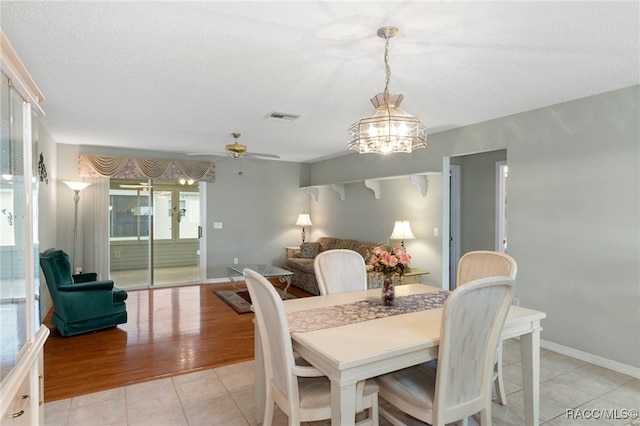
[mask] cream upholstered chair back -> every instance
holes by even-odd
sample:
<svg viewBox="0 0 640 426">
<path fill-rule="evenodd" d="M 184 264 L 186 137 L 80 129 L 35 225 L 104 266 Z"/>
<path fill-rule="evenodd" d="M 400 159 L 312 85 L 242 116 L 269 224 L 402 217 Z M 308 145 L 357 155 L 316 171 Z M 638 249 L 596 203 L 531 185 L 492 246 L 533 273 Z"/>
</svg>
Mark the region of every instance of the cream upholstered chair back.
<svg viewBox="0 0 640 426">
<path fill-rule="evenodd" d="M 246 268 L 243 272 L 250 295 L 257 323 L 260 330 L 261 343 L 263 348 L 267 400 L 271 399 L 271 418 L 273 411 L 273 405 L 274 399 L 284 412 L 295 417 L 298 410 L 294 409 L 294 402 L 298 401 L 299 396 L 298 392 L 297 379 L 291 372 L 295 363 L 287 318 L 279 295 L 271 283 L 258 273 Z"/>
<path fill-rule="evenodd" d="M 450 296 L 444 306 L 439 349 L 434 406 L 441 419 L 435 422 L 443 424 L 459 420 L 478 412 L 490 413 L 492 379 L 497 347 L 505 320 L 512 301 L 514 280 L 507 277 L 492 277 L 473 281 L 455 290 Z M 481 424 L 489 424 L 483 417 Z"/>
<path fill-rule="evenodd" d="M 331 385 L 329 379 L 314 367 L 307 365 L 296 365 L 287 317 L 282 300 L 271 283 L 261 275 L 250 269 L 244 269 L 243 273 L 252 302 L 260 335 L 264 364 L 266 388 L 265 393 L 265 419 L 257 419 L 265 426 L 272 425 L 275 403 L 289 417 L 289 425 L 300 425 L 300 422 L 307 422 L 331 419 Z M 378 387 L 375 381 L 367 381 L 357 385 L 357 411 L 369 410 L 369 416 L 363 423 L 378 426 Z"/>
<path fill-rule="evenodd" d="M 507 277 L 493 277 L 476 280 L 459 287 L 450 294 L 443 308 L 437 366 L 435 372 L 432 364 L 426 363 L 381 376 L 376 379 L 380 388 L 380 396 L 397 409 L 434 426 L 439 426 L 460 421 L 480 412 L 482 426 L 491 423 L 491 384 L 497 346 L 512 298 L 514 279 Z M 385 406 L 380 406 L 380 413 L 394 424 L 401 424 L 397 414 Z"/>
<path fill-rule="evenodd" d="M 517 265 L 514 259 L 507 254 L 494 251 L 480 250 L 482 251 L 471 251 L 462 256 L 458 264 L 457 279 L 457 285 L 460 286 L 476 279 L 500 276 L 510 277 L 515 279 L 517 274 Z M 495 385 L 497 401 L 502 405 L 506 405 L 506 395 L 502 367 L 502 342 L 499 342 L 494 374 L 493 378 Z"/>
<path fill-rule="evenodd" d="M 457 285 L 459 286 L 474 280 L 482 278 L 502 276 L 516 278 L 517 270 L 517 265 L 514 259 L 510 256 L 504 253 L 493 251 L 479 250 L 481 251 L 472 251 L 465 254 L 459 259 L 457 274 Z"/>
<path fill-rule="evenodd" d="M 363 257 L 355 251 L 347 249 L 334 249 L 321 252 L 314 258 L 314 270 L 319 289 L 321 295 L 354 291 L 367 289 L 367 276 L 365 263 Z"/>
</svg>

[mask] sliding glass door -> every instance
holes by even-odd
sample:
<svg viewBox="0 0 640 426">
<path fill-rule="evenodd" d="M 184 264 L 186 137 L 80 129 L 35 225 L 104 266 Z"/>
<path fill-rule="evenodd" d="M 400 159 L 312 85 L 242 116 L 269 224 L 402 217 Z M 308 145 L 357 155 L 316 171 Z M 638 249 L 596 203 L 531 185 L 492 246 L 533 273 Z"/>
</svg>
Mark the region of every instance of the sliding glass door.
<svg viewBox="0 0 640 426">
<path fill-rule="evenodd" d="M 197 182 L 182 182 L 159 181 L 155 180 L 153 184 L 153 229 L 152 252 L 153 267 L 152 269 L 153 283 L 157 285 L 178 283 L 199 282 L 199 251 L 198 228 L 200 223 L 199 212 L 199 195 Z"/>
<path fill-rule="evenodd" d="M 127 288 L 144 287 L 152 284 L 149 274 L 150 257 L 149 246 L 151 207 L 151 185 L 149 181 L 134 181 L 115 179 L 110 179 L 109 199 L 110 267 L 110 277 L 121 287 Z"/>
<path fill-rule="evenodd" d="M 189 181 L 172 181 L 150 180 L 145 182 L 116 179 L 112 179 L 110 186 L 111 215 L 110 220 L 110 271 L 112 279 L 117 281 L 118 285 L 126 288 L 199 282 L 199 249 L 198 228 L 200 224 L 199 193 L 199 186 L 197 182 Z"/>
</svg>

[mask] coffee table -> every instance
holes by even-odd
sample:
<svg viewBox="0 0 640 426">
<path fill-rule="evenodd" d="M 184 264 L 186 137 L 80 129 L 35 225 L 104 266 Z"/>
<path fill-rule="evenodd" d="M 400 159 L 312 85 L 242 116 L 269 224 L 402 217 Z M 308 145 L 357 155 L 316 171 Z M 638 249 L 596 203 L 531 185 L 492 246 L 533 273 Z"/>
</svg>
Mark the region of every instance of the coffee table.
<svg viewBox="0 0 640 426">
<path fill-rule="evenodd" d="M 291 284 L 291 277 L 293 276 L 293 272 L 268 264 L 235 264 L 233 265 L 226 265 L 228 277 L 233 284 L 234 290 L 236 290 L 235 281 L 233 277 L 234 275 L 238 275 L 242 276 L 244 268 L 252 269 L 267 279 L 272 278 L 278 278 L 279 281 L 286 284 L 283 294 L 283 300 L 286 295 L 287 291 Z"/>
</svg>

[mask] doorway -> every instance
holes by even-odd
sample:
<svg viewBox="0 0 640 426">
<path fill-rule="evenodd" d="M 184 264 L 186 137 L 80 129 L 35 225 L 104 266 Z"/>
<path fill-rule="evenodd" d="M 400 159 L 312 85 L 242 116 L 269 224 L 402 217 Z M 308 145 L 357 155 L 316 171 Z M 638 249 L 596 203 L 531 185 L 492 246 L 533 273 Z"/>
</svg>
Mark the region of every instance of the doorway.
<svg viewBox="0 0 640 426">
<path fill-rule="evenodd" d="M 109 222 L 110 244 L 110 277 L 123 288 L 142 288 L 152 286 L 200 282 L 199 254 L 200 250 L 200 194 L 198 182 L 192 181 L 137 180 L 111 179 L 109 194 L 110 207 Z"/>
<path fill-rule="evenodd" d="M 448 260 L 449 288 L 454 290 L 456 285 L 457 265 L 459 258 L 469 251 L 482 250 L 506 251 L 506 192 L 507 150 L 499 150 L 449 157 L 450 180 L 448 184 L 449 198 L 445 201 L 449 209 L 447 216 L 450 235 Z"/>
</svg>

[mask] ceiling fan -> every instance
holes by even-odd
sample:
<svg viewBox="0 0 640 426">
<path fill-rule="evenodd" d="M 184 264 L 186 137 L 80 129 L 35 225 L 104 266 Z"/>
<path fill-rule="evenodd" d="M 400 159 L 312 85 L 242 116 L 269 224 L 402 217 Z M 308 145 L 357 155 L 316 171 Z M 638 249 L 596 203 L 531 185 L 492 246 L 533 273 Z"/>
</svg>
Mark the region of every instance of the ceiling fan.
<svg viewBox="0 0 640 426">
<path fill-rule="evenodd" d="M 264 158 L 268 158 L 279 159 L 280 157 L 274 154 L 256 153 L 247 151 L 247 146 L 239 143 L 238 138 L 242 135 L 238 132 L 234 132 L 230 134 L 234 137 L 234 143 L 225 145 L 225 152 L 221 153 L 190 153 L 187 155 L 217 155 L 235 158 L 253 157 L 257 158 L 261 157 Z"/>
</svg>

